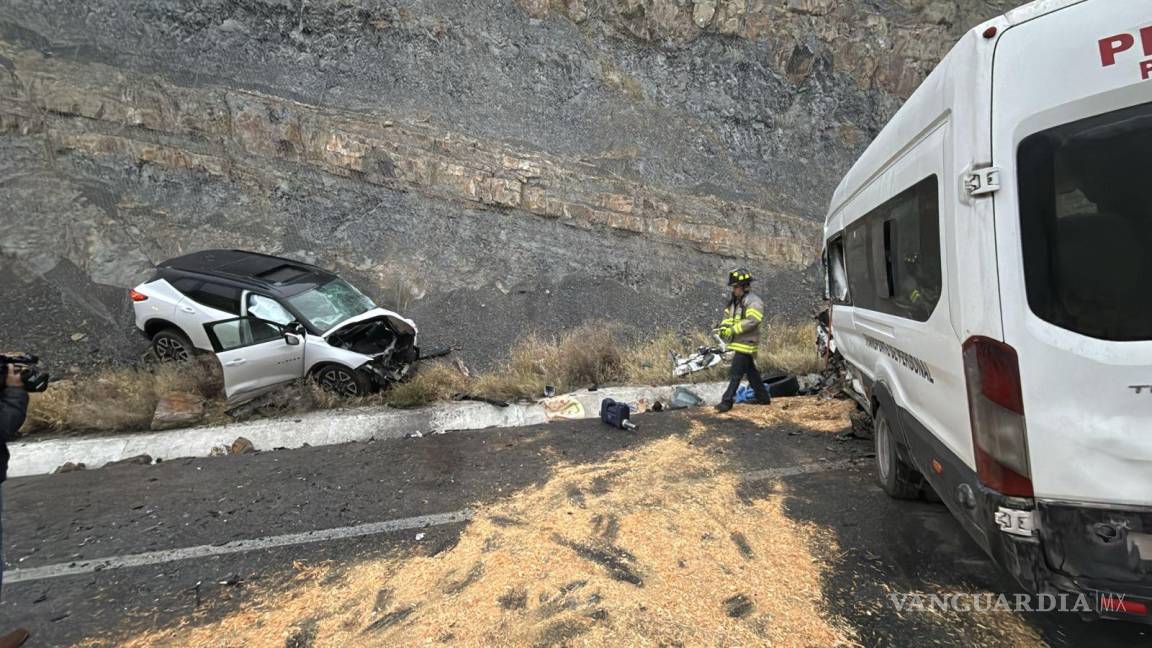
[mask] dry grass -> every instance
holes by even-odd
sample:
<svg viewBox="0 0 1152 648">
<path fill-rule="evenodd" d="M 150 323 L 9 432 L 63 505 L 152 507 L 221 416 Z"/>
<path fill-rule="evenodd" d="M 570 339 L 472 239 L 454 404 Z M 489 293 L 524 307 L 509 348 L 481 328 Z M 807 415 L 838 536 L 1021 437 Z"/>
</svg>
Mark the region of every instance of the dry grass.
<svg viewBox="0 0 1152 648">
<path fill-rule="evenodd" d="M 628 377 L 625 370 L 627 347 L 621 326 L 609 323 L 589 323 L 572 330 L 557 338 L 546 339 L 535 335 L 528 337 L 512 349 L 506 362 L 494 370 L 479 376 L 472 387 L 474 392 L 488 397 L 509 400 L 542 397 L 545 385 L 553 385 L 560 393 L 590 386 L 626 382 Z"/>
<path fill-rule="evenodd" d="M 789 323 L 782 320 L 772 320 L 765 323 L 761 336 L 761 342 L 757 361 L 758 367 L 765 371 L 778 371 L 799 374 L 818 373 L 824 369 L 824 361 L 815 349 L 816 329 L 814 322 L 796 323 Z"/>
<path fill-rule="evenodd" d="M 544 645 L 619 646 L 690 645 L 845 646 L 857 643 L 846 623 L 827 612 L 822 599 L 823 560 L 811 551 L 816 545 L 836 554 L 835 535 L 827 529 L 790 518 L 782 508 L 787 488 L 760 500 L 739 497 L 739 477 L 702 441 L 709 433 L 697 420 L 691 433 L 635 445 L 591 464 L 571 464 L 559 457 L 549 480 L 483 507 L 453 547 L 438 554 L 369 561 L 339 568 L 328 565 L 300 566 L 298 577 L 283 586 L 254 592 L 245 606 L 221 620 L 187 620 L 187 625 L 145 632 L 134 637 L 92 641 L 89 645 L 148 646 L 284 646 L 304 623 L 315 628 L 313 646 L 407 646 L 445 643 L 464 646 L 521 646 Z"/>
<path fill-rule="evenodd" d="M 681 378 L 672 378 L 670 349 L 682 355 L 713 342 L 705 333 L 682 337 L 667 331 L 640 339 L 619 324 L 601 322 L 586 324 L 555 337 L 529 336 L 511 349 L 506 362 L 474 378 L 466 378 L 454 368 L 444 363 L 423 363 L 413 378 L 384 392 L 353 401 L 332 396 L 307 382 L 287 389 L 258 413 L 266 415 L 316 409 L 379 405 L 408 408 L 445 400 L 462 393 L 503 400 L 542 398 L 546 384 L 554 386 L 560 394 L 596 385 L 629 384 L 663 385 L 678 382 L 699 382 L 725 379 L 727 367 L 724 363 L 709 371 Z M 205 365 L 191 369 L 163 367 L 113 369 L 88 378 L 53 384 L 47 393 L 34 396 L 27 431 L 127 431 L 147 429 L 158 398 L 165 393 L 190 392 L 202 395 L 215 421 L 224 409 L 219 368 L 209 356 Z M 822 362 L 814 349 L 814 325 L 766 322 L 757 365 L 764 371 L 784 371 L 802 374 L 821 370 Z"/>
<path fill-rule="evenodd" d="M 202 397 L 215 415 L 222 409 L 222 382 L 218 366 L 213 363 L 194 363 L 187 366 L 162 365 L 111 369 L 97 374 L 52 383 L 46 392 L 31 395 L 28 418 L 22 431 L 27 434 L 48 431 L 128 431 L 148 429 L 158 400 L 167 394 L 188 393 Z"/>
</svg>

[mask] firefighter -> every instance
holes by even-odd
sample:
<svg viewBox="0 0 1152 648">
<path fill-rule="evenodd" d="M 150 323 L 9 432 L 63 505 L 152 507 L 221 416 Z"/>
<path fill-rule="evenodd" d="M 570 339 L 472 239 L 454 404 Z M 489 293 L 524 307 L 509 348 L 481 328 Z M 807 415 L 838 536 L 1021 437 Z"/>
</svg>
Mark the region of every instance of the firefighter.
<svg viewBox="0 0 1152 648">
<path fill-rule="evenodd" d="M 726 412 L 732 409 L 741 380 L 746 377 L 755 394 L 756 402 L 760 404 L 770 404 L 771 398 L 755 365 L 755 358 L 760 335 L 760 325 L 764 317 L 762 300 L 751 292 L 752 275 L 747 269 L 739 268 L 729 273 L 728 284 L 731 290 L 730 302 L 724 311 L 725 318 L 718 328 L 719 335 L 727 344 L 727 348 L 735 352 L 729 372 L 729 384 L 716 410 L 720 412 Z"/>
</svg>

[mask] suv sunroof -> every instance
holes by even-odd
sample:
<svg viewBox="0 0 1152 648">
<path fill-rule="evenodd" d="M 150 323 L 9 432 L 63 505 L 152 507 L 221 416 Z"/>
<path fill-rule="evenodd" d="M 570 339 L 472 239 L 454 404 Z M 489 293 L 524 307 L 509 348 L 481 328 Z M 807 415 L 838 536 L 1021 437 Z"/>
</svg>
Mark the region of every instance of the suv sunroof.
<svg viewBox="0 0 1152 648">
<path fill-rule="evenodd" d="M 307 270 L 296 266 L 288 265 L 281 265 L 255 275 L 259 278 L 277 284 L 287 283 L 309 274 Z"/>
</svg>

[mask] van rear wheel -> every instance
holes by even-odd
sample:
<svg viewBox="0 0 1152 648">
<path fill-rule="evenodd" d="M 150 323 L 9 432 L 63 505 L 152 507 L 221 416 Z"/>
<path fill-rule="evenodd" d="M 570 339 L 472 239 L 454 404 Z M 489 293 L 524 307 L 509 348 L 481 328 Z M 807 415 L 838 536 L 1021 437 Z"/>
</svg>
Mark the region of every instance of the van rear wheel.
<svg viewBox="0 0 1152 648">
<path fill-rule="evenodd" d="M 897 499 L 915 499 L 919 497 L 921 477 L 918 472 L 904 461 L 899 455 L 897 444 L 890 422 L 883 408 L 878 408 L 874 417 L 874 440 L 876 452 L 877 476 L 883 490 L 891 497 Z"/>
</svg>

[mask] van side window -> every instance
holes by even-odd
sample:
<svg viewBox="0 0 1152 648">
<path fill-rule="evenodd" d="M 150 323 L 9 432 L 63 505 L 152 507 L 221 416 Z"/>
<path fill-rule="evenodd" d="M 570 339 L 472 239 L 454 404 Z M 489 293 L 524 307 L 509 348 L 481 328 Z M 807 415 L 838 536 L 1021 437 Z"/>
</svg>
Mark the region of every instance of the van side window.
<svg viewBox="0 0 1152 648">
<path fill-rule="evenodd" d="M 846 260 L 849 286 L 855 306 L 917 321 L 927 321 L 939 300 L 942 289 L 938 177 L 933 175 L 909 188 L 856 221 L 847 228 Z"/>
<path fill-rule="evenodd" d="M 205 282 L 200 286 L 186 293 L 187 297 L 205 306 L 228 313 L 239 315 L 240 311 L 240 295 L 242 291 L 238 288 L 209 282 Z"/>
<path fill-rule="evenodd" d="M 1152 273 L 1152 179 L 1148 172 L 1149 153 L 1152 149 L 1152 102 L 1049 129 L 1026 137 L 1017 149 L 1023 264 L 1028 302 L 1035 315 L 1061 328 L 1099 339 L 1115 341 L 1152 341 L 1152 300 L 1147 298 L 1147 282 Z"/>
<path fill-rule="evenodd" d="M 844 258 L 844 236 L 838 236 L 829 243 L 828 248 L 828 260 L 827 258 L 830 293 L 830 298 L 836 303 L 845 304 L 849 303 L 849 290 Z"/>
</svg>

